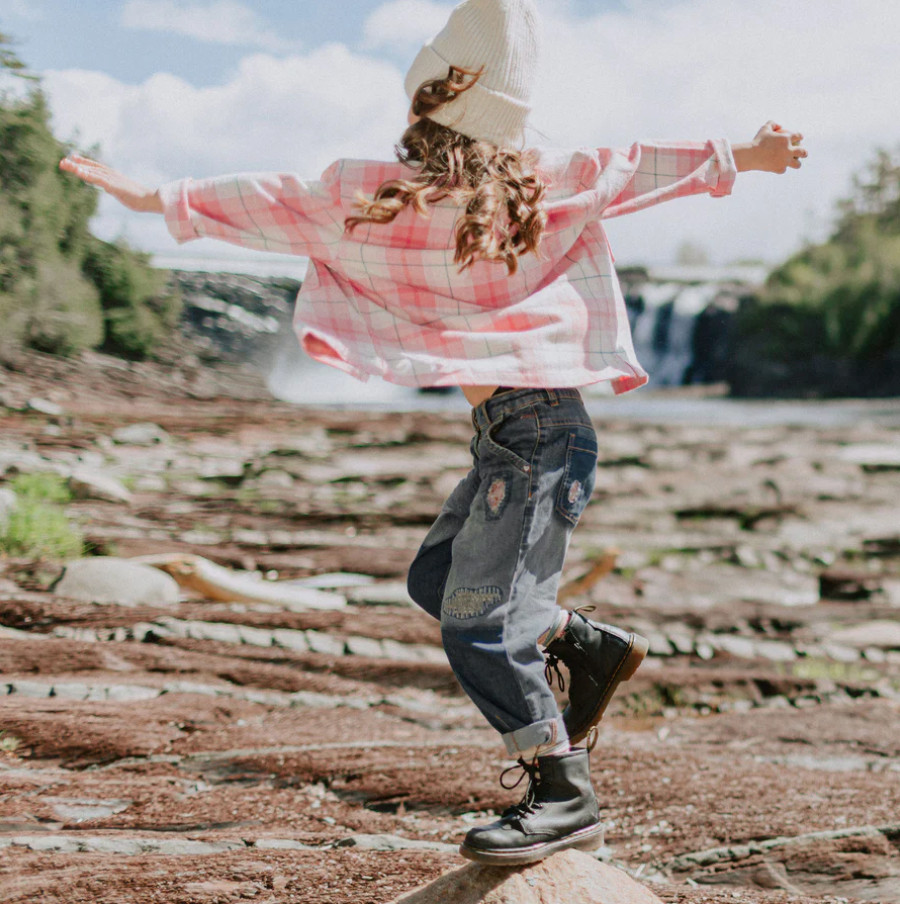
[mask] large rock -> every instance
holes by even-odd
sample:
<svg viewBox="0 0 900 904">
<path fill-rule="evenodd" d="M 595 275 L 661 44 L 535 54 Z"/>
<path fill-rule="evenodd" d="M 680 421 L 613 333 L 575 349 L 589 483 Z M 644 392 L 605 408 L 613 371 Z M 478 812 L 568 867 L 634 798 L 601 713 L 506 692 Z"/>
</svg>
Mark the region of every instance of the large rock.
<svg viewBox="0 0 900 904">
<path fill-rule="evenodd" d="M 494 904 L 661 904 L 660 899 L 625 873 L 576 851 L 565 851 L 536 864 L 523 867 L 490 867 L 478 864 L 470 864 L 446 874 L 429 884 L 397 899 L 394 904 Z"/>
<path fill-rule="evenodd" d="M 178 604 L 179 586 L 171 576 L 151 566 L 110 557 L 96 557 L 78 560 L 68 563 L 60 579 L 53 588 L 54 593 L 70 598 L 90 602 L 118 604 L 124 606 L 169 606 Z"/>
</svg>

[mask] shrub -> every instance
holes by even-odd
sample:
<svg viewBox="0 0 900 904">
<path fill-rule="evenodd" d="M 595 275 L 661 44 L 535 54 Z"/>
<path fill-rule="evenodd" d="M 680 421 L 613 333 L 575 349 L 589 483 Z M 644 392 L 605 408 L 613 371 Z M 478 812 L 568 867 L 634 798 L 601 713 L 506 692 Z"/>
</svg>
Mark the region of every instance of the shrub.
<svg viewBox="0 0 900 904">
<path fill-rule="evenodd" d="M 104 317 L 104 334 L 101 348 L 106 352 L 133 359 L 145 359 L 177 327 L 181 310 L 181 300 L 177 294 L 166 294 L 166 274 L 149 268 L 149 256 L 135 251 L 122 244 L 114 245 L 90 238 L 83 264 L 84 272 L 98 289 Z"/>
<path fill-rule="evenodd" d="M 50 129 L 48 105 L 36 79 L 28 90 L 0 91 L 0 323 L 0 345 L 25 344 L 45 352 L 67 355 L 92 347 L 134 359 L 148 357 L 177 326 L 180 313 L 180 297 L 165 292 L 165 274 L 152 270 L 148 257 L 128 249 L 124 244 L 107 244 L 91 236 L 87 226 L 97 207 L 98 191 L 57 168 L 59 161 L 71 148 L 54 137 Z M 10 49 L 9 40 L 0 33 L 0 71 L 18 68 L 22 65 Z M 96 157 L 98 148 L 87 151 Z"/>
</svg>

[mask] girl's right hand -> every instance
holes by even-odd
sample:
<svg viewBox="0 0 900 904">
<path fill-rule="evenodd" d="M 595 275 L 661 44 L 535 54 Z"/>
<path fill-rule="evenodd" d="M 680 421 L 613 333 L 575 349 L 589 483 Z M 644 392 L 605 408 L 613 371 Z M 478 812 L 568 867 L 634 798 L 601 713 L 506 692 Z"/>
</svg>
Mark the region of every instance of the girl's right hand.
<svg viewBox="0 0 900 904">
<path fill-rule="evenodd" d="M 163 207 L 157 191 L 148 188 L 105 165 L 77 154 L 72 154 L 60 162 L 60 169 L 75 175 L 87 183 L 101 188 L 129 209 L 140 212 L 163 213 Z"/>
<path fill-rule="evenodd" d="M 808 151 L 800 146 L 804 136 L 800 133 L 788 130 L 773 121 L 768 121 L 758 132 L 752 142 L 754 157 L 754 169 L 781 174 L 788 168 L 800 169 L 802 159 L 808 157 Z"/>
</svg>

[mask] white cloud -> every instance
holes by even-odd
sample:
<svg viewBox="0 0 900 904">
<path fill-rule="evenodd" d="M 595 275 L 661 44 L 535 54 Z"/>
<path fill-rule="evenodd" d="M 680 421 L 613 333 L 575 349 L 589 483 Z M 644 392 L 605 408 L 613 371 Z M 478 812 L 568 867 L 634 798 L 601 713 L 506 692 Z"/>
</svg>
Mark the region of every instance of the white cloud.
<svg viewBox="0 0 900 904">
<path fill-rule="evenodd" d="M 900 71 L 895 37 L 900 31 L 900 6 L 876 0 L 760 0 L 680 0 L 649 3 L 632 1 L 628 9 L 579 18 L 567 0 L 545 0 L 546 50 L 535 101 L 534 124 L 556 144 L 625 145 L 640 137 L 703 138 L 723 135 L 737 141 L 749 140 L 764 121 L 772 117 L 804 131 L 811 155 L 800 172 L 741 175 L 732 199 L 685 199 L 608 224 L 619 262 L 668 262 L 685 239 L 704 245 L 718 261 L 758 256 L 777 262 L 796 248 L 814 220 L 827 221 L 835 199 L 848 192 L 851 174 L 867 160 L 876 145 L 895 145 L 900 139 L 900 106 L 895 97 Z M 261 53 L 244 59 L 234 77 L 224 85 L 200 89 L 171 75 L 159 74 L 140 85 L 125 85 L 103 74 L 78 71 L 49 73 L 46 83 L 61 136 L 80 126 L 84 143 L 100 140 L 106 160 L 149 182 L 190 174 L 201 176 L 236 170 L 289 169 L 313 177 L 339 156 L 388 157 L 405 124 L 402 69 L 368 53 L 332 45 L 279 60 Z M 441 28 L 448 7 L 423 0 L 392 0 L 374 11 L 363 35 L 368 47 L 408 46 L 409 61 L 417 44 Z M 109 204 L 103 207 L 104 230 L 124 222 L 136 241 L 151 228 Z M 153 243 L 167 241 L 154 232 Z"/>
<path fill-rule="evenodd" d="M 210 0 L 206 2 L 191 2 L 187 0 L 129 0 L 122 9 L 121 24 L 126 28 L 168 32 L 190 37 L 204 42 L 240 46 L 254 46 L 277 52 L 296 49 L 299 42 L 283 39 L 251 8 L 234 0 Z"/>
<path fill-rule="evenodd" d="M 378 48 L 396 52 L 408 52 L 416 49 L 442 29 L 453 7 L 430 0 L 389 0 L 374 11 L 367 20 L 364 27 L 364 46 L 368 48 Z"/>
<path fill-rule="evenodd" d="M 41 6 L 40 0 L 0 0 L 0 16 L 8 16 L 30 21 L 38 21 L 44 18 L 45 13 Z"/>
<path fill-rule="evenodd" d="M 258 54 L 244 58 L 231 81 L 219 86 L 199 88 L 173 75 L 160 73 L 139 85 L 126 85 L 102 73 L 78 70 L 50 72 L 44 77 L 57 135 L 65 139 L 78 131 L 80 146 L 100 143 L 104 160 L 138 179 L 153 185 L 187 175 L 201 177 L 236 171 L 283 170 L 315 178 L 337 157 L 389 156 L 406 123 L 407 102 L 402 90 L 402 72 L 388 62 L 357 54 L 342 45 L 326 45 L 306 55 L 281 58 Z M 174 247 L 149 220 L 108 203 L 103 205 L 97 231 L 108 237 L 125 228 L 136 243 L 146 238 L 153 250 Z M 225 245 L 210 248 L 211 253 L 225 253 Z"/>
</svg>

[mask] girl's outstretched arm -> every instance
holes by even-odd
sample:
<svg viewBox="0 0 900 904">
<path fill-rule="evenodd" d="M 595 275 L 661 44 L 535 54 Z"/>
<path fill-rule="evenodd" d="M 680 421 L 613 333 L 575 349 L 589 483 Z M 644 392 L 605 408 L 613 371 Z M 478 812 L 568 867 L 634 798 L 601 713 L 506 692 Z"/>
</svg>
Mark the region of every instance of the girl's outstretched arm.
<svg viewBox="0 0 900 904">
<path fill-rule="evenodd" d="M 325 257 L 340 243 L 344 230 L 344 214 L 340 186 L 341 162 L 334 163 L 319 181 L 308 181 L 287 173 L 243 173 L 201 180 L 184 179 L 161 186 L 158 190 L 149 189 L 107 166 L 79 155 L 72 155 L 61 162 L 60 168 L 104 190 L 131 210 L 164 214 L 169 231 L 179 243 L 207 237 L 249 248 L 314 257 Z"/>
<path fill-rule="evenodd" d="M 730 195 L 737 173 L 753 170 L 783 173 L 789 168 L 800 168 L 800 161 L 809 153 L 799 145 L 803 134 L 784 129 L 776 123 L 770 122 L 761 128 L 751 142 L 733 145 L 723 139 L 700 142 L 645 141 L 637 143 L 627 150 L 599 149 L 599 157 L 603 172 L 598 187 L 606 197 L 601 197 L 602 217 L 607 218 L 628 214 L 671 199 L 704 193 L 719 197 Z"/>
<path fill-rule="evenodd" d="M 60 169 L 75 175 L 87 183 L 101 188 L 129 209 L 135 211 L 163 214 L 163 205 L 158 192 L 132 180 L 110 167 L 86 157 L 75 154 L 71 154 L 60 162 Z"/>
</svg>

